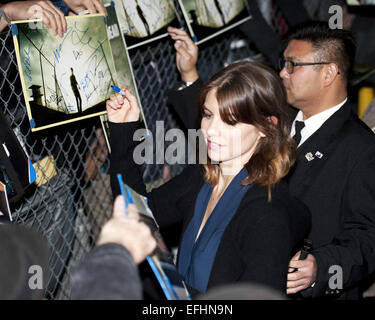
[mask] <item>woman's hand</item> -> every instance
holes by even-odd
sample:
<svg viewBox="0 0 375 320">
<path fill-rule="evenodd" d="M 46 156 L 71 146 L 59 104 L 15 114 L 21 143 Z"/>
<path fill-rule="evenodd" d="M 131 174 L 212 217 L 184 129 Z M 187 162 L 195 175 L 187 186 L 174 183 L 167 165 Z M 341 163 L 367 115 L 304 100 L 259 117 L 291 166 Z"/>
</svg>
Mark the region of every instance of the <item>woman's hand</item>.
<svg viewBox="0 0 375 320">
<path fill-rule="evenodd" d="M 106 103 L 106 107 L 108 116 L 108 121 L 116 123 L 121 123 L 139 121 L 140 111 L 136 97 L 130 91 L 129 87 L 123 86 L 121 89 L 125 92 L 125 96 L 119 93 L 113 94 L 110 98 Z"/>
</svg>

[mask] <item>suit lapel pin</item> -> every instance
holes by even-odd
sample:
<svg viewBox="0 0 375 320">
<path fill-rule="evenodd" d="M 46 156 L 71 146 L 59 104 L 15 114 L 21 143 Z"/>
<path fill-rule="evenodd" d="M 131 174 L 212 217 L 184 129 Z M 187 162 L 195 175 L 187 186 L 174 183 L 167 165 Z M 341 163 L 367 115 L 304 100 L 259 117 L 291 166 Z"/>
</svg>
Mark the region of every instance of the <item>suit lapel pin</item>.
<svg viewBox="0 0 375 320">
<path fill-rule="evenodd" d="M 320 160 L 323 156 L 323 154 L 321 152 L 317 151 L 315 154 L 315 156 L 319 158 Z"/>
<path fill-rule="evenodd" d="M 309 162 L 315 159 L 312 153 L 310 152 L 306 154 L 305 157 Z"/>
</svg>

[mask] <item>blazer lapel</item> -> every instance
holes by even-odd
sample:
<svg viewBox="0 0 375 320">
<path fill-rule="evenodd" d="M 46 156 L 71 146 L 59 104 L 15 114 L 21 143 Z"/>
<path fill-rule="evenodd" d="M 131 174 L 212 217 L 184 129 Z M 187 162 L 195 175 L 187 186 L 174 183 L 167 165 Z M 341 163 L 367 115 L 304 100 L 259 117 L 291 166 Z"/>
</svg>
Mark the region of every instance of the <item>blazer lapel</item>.
<svg viewBox="0 0 375 320">
<path fill-rule="evenodd" d="M 334 114 L 308 139 L 298 148 L 298 155 L 297 160 L 287 177 L 288 182 L 293 195 L 299 195 L 304 193 L 306 189 L 312 182 L 331 155 L 337 145 L 337 141 L 343 128 L 345 123 L 351 118 L 352 114 L 350 105 L 347 103 Z"/>
</svg>

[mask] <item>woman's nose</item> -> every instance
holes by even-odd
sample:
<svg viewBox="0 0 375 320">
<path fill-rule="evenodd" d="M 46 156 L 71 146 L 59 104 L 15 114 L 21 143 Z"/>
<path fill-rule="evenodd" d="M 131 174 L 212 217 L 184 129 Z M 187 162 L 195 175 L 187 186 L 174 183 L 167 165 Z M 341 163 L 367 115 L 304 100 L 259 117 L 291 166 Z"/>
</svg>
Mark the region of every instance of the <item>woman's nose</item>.
<svg viewBox="0 0 375 320">
<path fill-rule="evenodd" d="M 207 128 L 207 135 L 211 137 L 213 136 L 217 136 L 219 133 L 220 121 L 216 118 L 218 117 L 213 117 L 209 124 Z"/>
<path fill-rule="evenodd" d="M 207 135 L 210 137 L 217 136 L 217 129 L 213 126 L 211 124 L 207 130 Z"/>
</svg>

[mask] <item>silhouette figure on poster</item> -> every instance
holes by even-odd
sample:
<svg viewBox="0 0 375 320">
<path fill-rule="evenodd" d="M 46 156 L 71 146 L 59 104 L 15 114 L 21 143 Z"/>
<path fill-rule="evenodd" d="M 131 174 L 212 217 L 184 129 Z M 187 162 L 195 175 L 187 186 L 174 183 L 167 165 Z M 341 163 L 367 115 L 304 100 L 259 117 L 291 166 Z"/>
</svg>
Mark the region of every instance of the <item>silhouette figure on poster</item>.
<svg viewBox="0 0 375 320">
<path fill-rule="evenodd" d="M 70 79 L 71 87 L 75 96 L 77 105 L 77 111 L 80 113 L 82 113 L 82 101 L 81 96 L 79 90 L 79 85 L 74 74 L 73 68 L 71 68 L 71 74 Z"/>
</svg>

